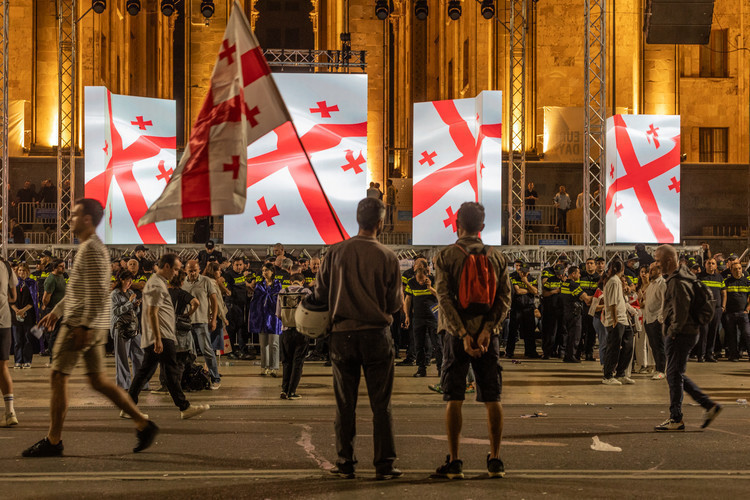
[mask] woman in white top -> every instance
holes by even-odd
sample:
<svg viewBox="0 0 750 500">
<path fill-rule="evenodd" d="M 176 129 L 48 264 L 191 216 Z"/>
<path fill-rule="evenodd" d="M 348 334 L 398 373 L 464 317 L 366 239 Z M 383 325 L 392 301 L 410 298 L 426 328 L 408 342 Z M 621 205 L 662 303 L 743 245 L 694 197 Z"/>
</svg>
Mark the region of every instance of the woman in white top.
<svg viewBox="0 0 750 500">
<path fill-rule="evenodd" d="M 631 378 L 626 376 L 626 371 L 632 359 L 633 351 L 633 332 L 629 325 L 627 314 L 627 305 L 623 289 L 624 264 L 620 261 L 613 261 L 610 265 L 607 276 L 604 291 L 604 306 L 605 318 L 604 325 L 607 329 L 607 343 L 605 355 L 603 384 L 609 385 L 635 384 Z"/>
</svg>

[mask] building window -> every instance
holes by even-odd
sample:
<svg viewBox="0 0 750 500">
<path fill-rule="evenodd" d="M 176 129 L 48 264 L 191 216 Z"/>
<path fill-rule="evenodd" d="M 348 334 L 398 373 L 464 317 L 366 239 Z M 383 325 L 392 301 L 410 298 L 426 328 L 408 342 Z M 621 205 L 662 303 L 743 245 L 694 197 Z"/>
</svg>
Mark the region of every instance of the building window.
<svg viewBox="0 0 750 500">
<path fill-rule="evenodd" d="M 699 128 L 699 161 L 710 163 L 728 163 L 728 128 Z"/>
<path fill-rule="evenodd" d="M 721 30 L 712 30 L 711 32 L 709 44 L 700 47 L 700 77 L 719 78 L 728 78 L 728 30 L 723 29 Z"/>
<path fill-rule="evenodd" d="M 468 38 L 464 40 L 463 49 L 463 84 L 462 86 L 465 90 L 469 84 L 469 73 L 470 63 L 469 59 L 470 49 L 469 42 Z"/>
<path fill-rule="evenodd" d="M 447 87 L 448 85 L 448 99 L 451 100 L 455 99 L 454 88 L 455 83 L 454 80 L 454 75 L 453 60 L 450 60 L 448 64 Z"/>
</svg>

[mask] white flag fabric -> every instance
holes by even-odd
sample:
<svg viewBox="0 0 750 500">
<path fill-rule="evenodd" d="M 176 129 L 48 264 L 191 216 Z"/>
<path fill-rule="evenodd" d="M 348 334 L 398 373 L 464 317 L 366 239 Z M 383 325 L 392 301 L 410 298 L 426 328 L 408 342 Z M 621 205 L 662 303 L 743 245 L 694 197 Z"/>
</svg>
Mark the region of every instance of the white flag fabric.
<svg viewBox="0 0 750 500">
<path fill-rule="evenodd" d="M 657 115 L 615 115 L 607 120 L 606 177 L 606 243 L 656 243 L 663 244 L 680 242 L 680 117 Z"/>
<path fill-rule="evenodd" d="M 368 183 L 367 154 L 367 76 L 347 74 L 303 74 L 275 73 L 273 77 L 292 116 L 299 138 L 289 122 L 248 147 L 247 204 L 244 213 L 224 217 L 224 242 L 230 244 L 270 244 L 280 241 L 289 244 L 332 244 L 357 233 L 356 210 L 358 202 L 365 196 Z M 300 146 L 300 140 L 309 154 L 313 170 Z M 336 221 L 341 223 L 341 232 Z"/>
<path fill-rule="evenodd" d="M 100 201 L 104 208 L 104 219 L 97 229 L 97 234 L 106 244 L 176 244 L 176 221 L 164 221 L 139 227 L 138 222 L 168 183 L 176 163 L 176 101 L 113 94 L 105 87 L 84 87 L 85 196 Z"/>
<path fill-rule="evenodd" d="M 245 208 L 247 157 L 247 146 L 290 119 L 258 42 L 239 4 L 235 0 L 211 78 L 210 89 L 192 129 L 189 141 L 175 173 L 162 194 L 141 220 L 140 225 L 161 220 L 241 213 Z"/>
<path fill-rule="evenodd" d="M 481 202 L 485 208 L 485 229 L 481 235 L 485 244 L 500 245 L 502 238 L 502 93 L 498 91 L 483 91 L 477 98 L 419 103 L 414 104 L 413 205 L 413 243 L 419 245 L 444 245 L 453 243 L 457 237 L 456 214 L 461 204 L 468 201 Z"/>
</svg>

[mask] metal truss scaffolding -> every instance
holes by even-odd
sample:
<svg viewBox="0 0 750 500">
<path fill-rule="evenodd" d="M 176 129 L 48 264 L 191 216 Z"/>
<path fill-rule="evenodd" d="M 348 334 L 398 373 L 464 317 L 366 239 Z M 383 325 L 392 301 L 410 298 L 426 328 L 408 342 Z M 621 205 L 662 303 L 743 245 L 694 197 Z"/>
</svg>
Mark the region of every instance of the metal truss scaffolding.
<svg viewBox="0 0 750 500">
<path fill-rule="evenodd" d="M 68 221 L 74 199 L 75 173 L 75 111 L 76 67 L 76 9 L 77 0 L 57 0 L 58 12 L 58 138 L 57 161 L 57 241 L 61 243 L 72 243 L 72 235 Z"/>
<path fill-rule="evenodd" d="M 604 234 L 604 205 L 601 200 L 605 197 L 603 177 L 606 169 L 605 147 L 606 141 L 606 0 L 585 0 L 586 41 L 585 46 L 585 89 L 583 199 L 586 200 L 583 221 L 583 234 L 586 257 L 595 252 L 601 253 L 605 243 Z"/>
<path fill-rule="evenodd" d="M 2 60 L 0 90 L 2 93 L 2 127 L 0 131 L 0 151 L 2 162 L 2 172 L 0 172 L 0 191 L 2 210 L 2 216 L 0 236 L 2 239 L 2 257 L 7 258 L 9 219 L 7 215 L 9 210 L 9 191 L 8 187 L 9 167 L 8 136 L 8 69 L 9 47 L 8 42 L 9 4 L 9 0 L 3 0 L 0 6 L 0 15 L 2 18 L 0 21 L 1 37 L 0 44 L 0 51 L 2 54 Z"/>
<path fill-rule="evenodd" d="M 525 127 L 526 102 L 525 98 L 526 76 L 527 4 L 527 0 L 511 0 L 508 26 L 510 37 L 509 104 L 510 114 L 509 127 L 510 135 L 508 177 L 509 190 L 508 201 L 508 244 L 513 245 L 525 245 L 525 201 L 524 197 L 526 160 Z"/>
</svg>

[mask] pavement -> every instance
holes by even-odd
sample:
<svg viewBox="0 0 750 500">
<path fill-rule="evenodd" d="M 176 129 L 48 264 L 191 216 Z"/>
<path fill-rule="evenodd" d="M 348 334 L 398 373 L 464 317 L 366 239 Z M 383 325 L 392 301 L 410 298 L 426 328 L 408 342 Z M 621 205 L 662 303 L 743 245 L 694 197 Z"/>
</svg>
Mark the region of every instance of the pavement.
<svg viewBox="0 0 750 500">
<path fill-rule="evenodd" d="M 330 370 L 318 362 L 306 363 L 297 401 L 279 400 L 280 379 L 259 376 L 260 367 L 253 362 L 221 362 L 222 388 L 187 394 L 192 403 L 211 403 L 211 411 L 184 422 L 169 397 L 143 393 L 139 405 L 162 428 L 155 444 L 144 453 L 131 454 L 135 439 L 131 421 L 118 418 L 118 410 L 87 387 L 85 377 L 78 371 L 70 380 L 70 406 L 63 436 L 64 458 L 23 459 L 19 452 L 45 435 L 48 423 L 49 369 L 44 366 L 47 358 L 36 358 L 31 370 L 12 370 L 19 426 L 0 430 L 0 493 L 1 498 L 283 498 L 384 498 L 402 496 L 413 498 L 541 498 L 723 498 L 744 496 L 750 486 L 750 464 L 746 456 L 750 438 L 750 410 L 742 400 L 750 399 L 750 363 L 689 364 L 688 375 L 726 408 L 709 428 L 701 430 L 702 409 L 685 396 L 685 433 L 654 433 L 653 426 L 668 418 L 668 390 L 665 381 L 653 381 L 646 375 L 634 375 L 636 385 L 617 387 L 602 386 L 600 364 L 590 361 L 575 366 L 555 361 L 503 360 L 504 435 L 501 454 L 508 474 L 502 479 L 488 479 L 485 464 L 488 443 L 484 408 L 469 395 L 464 406 L 464 428 L 461 451 L 467 479 L 455 482 L 428 477 L 445 459 L 444 402 L 426 386 L 437 381 L 434 365 L 428 369 L 428 378 L 412 378 L 415 367 L 397 367 L 393 403 L 394 426 L 402 478 L 390 481 L 374 481 L 371 416 L 363 383 L 358 407 L 357 479 L 337 479 L 326 473 L 336 458 L 332 423 L 335 413 Z M 109 373 L 114 373 L 113 359 L 108 357 Z"/>
</svg>

